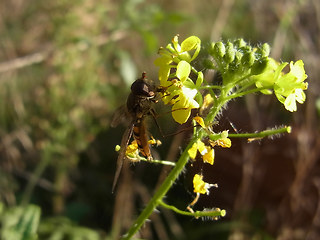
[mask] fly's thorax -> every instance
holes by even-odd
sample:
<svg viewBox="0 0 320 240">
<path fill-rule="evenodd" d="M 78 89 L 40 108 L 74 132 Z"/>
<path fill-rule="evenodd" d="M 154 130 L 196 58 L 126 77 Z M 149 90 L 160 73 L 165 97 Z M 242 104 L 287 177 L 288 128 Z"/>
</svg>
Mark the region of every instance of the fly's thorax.
<svg viewBox="0 0 320 240">
<path fill-rule="evenodd" d="M 141 118 L 149 114 L 152 108 L 153 103 L 150 99 L 142 97 L 139 97 L 131 93 L 128 98 L 127 101 L 127 109 L 133 119 L 136 119 Z"/>
</svg>

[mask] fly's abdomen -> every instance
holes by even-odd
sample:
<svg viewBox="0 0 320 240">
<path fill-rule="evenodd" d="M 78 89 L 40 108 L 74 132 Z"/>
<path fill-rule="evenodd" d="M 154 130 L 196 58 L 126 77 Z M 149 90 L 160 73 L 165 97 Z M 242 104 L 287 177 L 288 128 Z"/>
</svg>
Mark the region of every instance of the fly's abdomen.
<svg viewBox="0 0 320 240">
<path fill-rule="evenodd" d="M 148 142 L 148 138 L 145 125 L 142 118 L 141 119 L 137 119 L 136 123 L 134 124 L 133 131 L 133 135 L 135 140 L 136 140 L 139 150 L 139 151 L 141 154 L 142 155 L 149 160 L 153 159 L 152 158 L 151 152 L 150 149 Z"/>
</svg>

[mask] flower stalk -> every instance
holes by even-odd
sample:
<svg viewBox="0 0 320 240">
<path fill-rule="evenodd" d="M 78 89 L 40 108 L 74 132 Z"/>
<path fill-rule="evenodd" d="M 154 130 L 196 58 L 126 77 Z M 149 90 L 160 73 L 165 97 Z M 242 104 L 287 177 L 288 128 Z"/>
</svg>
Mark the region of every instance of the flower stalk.
<svg viewBox="0 0 320 240">
<path fill-rule="evenodd" d="M 176 165 L 171 171 L 167 177 L 155 193 L 152 198 L 136 220 L 132 225 L 132 227 L 128 230 L 127 234 L 124 235 L 122 239 L 127 240 L 131 239 L 134 236 L 144 223 L 158 206 L 162 203 L 162 200 L 182 171 L 187 163 L 189 159 L 189 155 L 188 155 L 187 151 L 193 144 L 197 139 L 193 137 L 189 143 L 182 155 L 180 157 L 176 164 Z"/>
</svg>

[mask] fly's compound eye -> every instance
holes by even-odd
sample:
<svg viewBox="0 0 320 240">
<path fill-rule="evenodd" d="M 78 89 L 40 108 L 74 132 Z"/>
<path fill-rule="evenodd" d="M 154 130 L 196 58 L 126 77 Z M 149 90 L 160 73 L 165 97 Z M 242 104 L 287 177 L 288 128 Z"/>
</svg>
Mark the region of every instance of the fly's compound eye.
<svg viewBox="0 0 320 240">
<path fill-rule="evenodd" d="M 131 89 L 131 90 L 134 95 L 148 97 L 154 97 L 155 95 L 154 87 L 146 83 L 145 79 L 138 79 L 132 84 Z"/>
</svg>

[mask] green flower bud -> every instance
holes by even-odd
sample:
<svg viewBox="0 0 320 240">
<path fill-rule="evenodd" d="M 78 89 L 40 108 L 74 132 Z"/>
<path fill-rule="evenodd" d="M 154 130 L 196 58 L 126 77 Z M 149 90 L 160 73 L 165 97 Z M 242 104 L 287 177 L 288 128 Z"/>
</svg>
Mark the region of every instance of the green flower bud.
<svg viewBox="0 0 320 240">
<path fill-rule="evenodd" d="M 212 56 L 218 58 L 223 58 L 224 54 L 225 56 L 226 50 L 224 44 L 221 42 L 216 42 L 218 43 L 214 44 L 213 49 Z"/>
<path fill-rule="evenodd" d="M 270 48 L 269 44 L 265 43 L 257 49 L 256 54 L 258 54 L 262 57 L 260 58 L 268 57 L 270 53 Z"/>
<path fill-rule="evenodd" d="M 243 54 L 246 53 L 252 52 L 252 47 L 249 45 L 247 45 L 242 47 L 238 50 L 241 51 Z"/>
<path fill-rule="evenodd" d="M 231 42 L 227 42 L 226 47 L 226 52 L 224 56 L 224 59 L 227 64 L 233 62 L 235 58 L 236 50 L 234 48 L 232 43 Z"/>
<path fill-rule="evenodd" d="M 246 46 L 248 44 L 241 38 L 234 41 L 234 43 L 235 47 L 238 48 L 242 48 Z"/>
<path fill-rule="evenodd" d="M 240 63 L 243 56 L 243 55 L 240 51 L 236 51 L 235 54 L 234 64 L 236 65 Z"/>
<path fill-rule="evenodd" d="M 244 54 L 241 60 L 241 63 L 246 67 L 250 67 L 254 64 L 255 60 L 256 60 L 255 55 L 253 52 L 248 52 Z"/>
<path fill-rule="evenodd" d="M 253 65 L 251 70 L 251 74 L 254 75 L 258 75 L 264 72 L 265 71 L 268 64 L 269 58 L 266 57 L 260 60 L 261 61 L 256 61 Z"/>
</svg>

